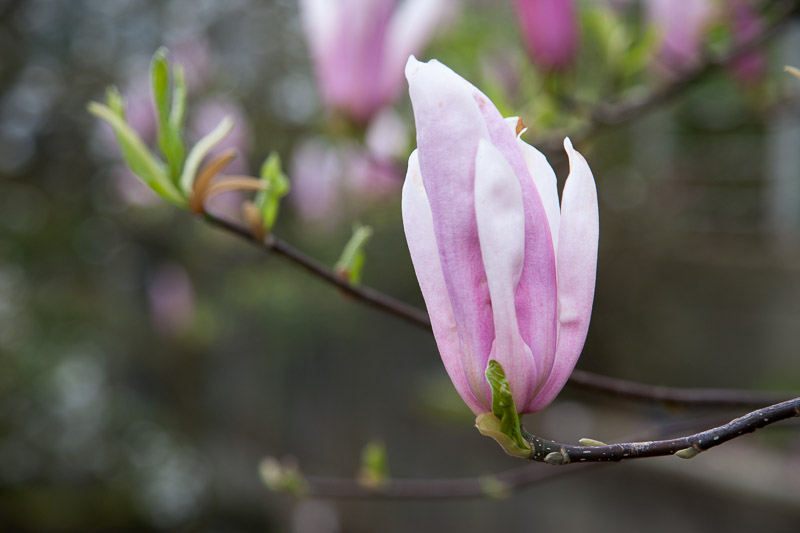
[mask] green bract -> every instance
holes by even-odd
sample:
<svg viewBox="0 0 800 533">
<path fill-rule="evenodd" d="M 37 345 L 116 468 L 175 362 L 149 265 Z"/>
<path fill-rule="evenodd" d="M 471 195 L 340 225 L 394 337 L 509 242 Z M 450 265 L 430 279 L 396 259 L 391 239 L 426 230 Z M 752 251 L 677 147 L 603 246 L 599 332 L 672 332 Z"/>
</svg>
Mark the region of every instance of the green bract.
<svg viewBox="0 0 800 533">
<path fill-rule="evenodd" d="M 486 371 L 486 377 L 492 390 L 492 413 L 481 413 L 476 420 L 476 425 L 481 433 L 495 439 L 505 450 L 510 455 L 526 458 L 530 456 L 531 448 L 522 435 L 518 412 L 515 407 L 509 383 L 501 366 L 496 360 L 489 360 Z"/>
</svg>

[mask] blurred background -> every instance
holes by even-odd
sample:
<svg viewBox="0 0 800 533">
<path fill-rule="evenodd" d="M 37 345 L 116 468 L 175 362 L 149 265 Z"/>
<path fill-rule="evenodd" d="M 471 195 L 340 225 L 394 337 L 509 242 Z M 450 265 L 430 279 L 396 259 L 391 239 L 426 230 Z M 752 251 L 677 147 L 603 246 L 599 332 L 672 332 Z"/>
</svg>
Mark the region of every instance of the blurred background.
<svg viewBox="0 0 800 533">
<path fill-rule="evenodd" d="M 0 0 L 0 531 L 480 531 L 512 528 L 675 531 L 796 531 L 800 520 L 800 441 L 797 422 L 776 425 L 686 462 L 668 458 L 587 469 L 527 487 L 506 498 L 428 502 L 299 500 L 269 491 L 259 479 L 258 464 L 264 456 L 292 457 L 304 474 L 353 478 L 359 470 L 361 450 L 370 441 L 385 442 L 392 477 L 477 477 L 513 468 L 552 469 L 511 459 L 473 428 L 473 417 L 452 389 L 429 333 L 360 305 L 281 259 L 261 253 L 161 200 L 125 169 L 111 132 L 85 111 L 113 83 L 128 99 L 128 119 L 150 146 L 156 139 L 148 76 L 151 55 L 162 44 L 186 70 L 189 93 L 187 139 L 193 143 L 228 113 L 238 122 L 227 144 L 240 150 L 236 173 L 255 174 L 269 152 L 279 152 L 292 185 L 274 232 L 332 267 L 357 222 L 373 226 L 362 283 L 423 307 L 402 231 L 398 194 L 413 141 L 413 123 L 402 76 L 343 49 L 328 58 L 319 19 L 363 45 L 387 25 L 410 39 L 399 51 L 442 60 L 486 92 L 504 113 L 523 116 L 531 143 L 541 140 L 562 184 L 568 170 L 558 144 L 568 132 L 591 164 L 599 189 L 601 231 L 597 289 L 591 329 L 578 368 L 654 384 L 798 391 L 800 381 L 800 81 L 781 71 L 786 64 L 800 65 L 800 21 L 787 21 L 768 45 L 686 87 L 679 96 L 625 124 L 605 128 L 586 119 L 596 106 L 643 96 L 702 64 L 706 52 L 724 52 L 770 25 L 789 2 L 703 1 L 453 2 L 331 2 L 322 20 L 290 0 Z M 568 387 L 549 409 L 524 421 L 531 431 L 569 443 L 584 435 L 606 441 L 674 436 L 718 423 L 745 411 L 685 411 L 614 401 Z M 217 197 L 215 211 L 236 218 L 242 196 Z M 395 7 L 414 24 L 394 22 Z M 331 71 L 354 83 L 331 81 Z"/>
</svg>

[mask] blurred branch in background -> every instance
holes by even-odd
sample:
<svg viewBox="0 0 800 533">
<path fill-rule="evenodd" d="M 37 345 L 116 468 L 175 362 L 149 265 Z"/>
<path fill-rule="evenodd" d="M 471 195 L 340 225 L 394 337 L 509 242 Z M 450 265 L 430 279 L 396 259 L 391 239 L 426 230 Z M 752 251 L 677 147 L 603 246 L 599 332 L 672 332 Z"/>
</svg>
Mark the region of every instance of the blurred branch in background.
<svg viewBox="0 0 800 533">
<path fill-rule="evenodd" d="M 587 105 L 588 120 L 583 130 L 574 135 L 573 141 L 580 142 L 588 138 L 600 129 L 619 125 L 632 121 L 665 104 L 684 93 L 689 88 L 704 80 L 711 74 L 719 70 L 730 66 L 747 54 L 761 47 L 780 34 L 787 24 L 800 14 L 800 1 L 796 0 L 772 2 L 775 6 L 770 14 L 772 21 L 753 37 L 742 43 L 733 45 L 729 50 L 721 54 L 706 53 L 704 58 L 698 63 L 671 78 L 668 82 L 647 92 L 612 103 L 601 102 L 594 104 L 571 102 L 572 106 Z M 559 152 L 563 141 L 562 134 L 535 142 L 548 152 Z"/>
<path fill-rule="evenodd" d="M 672 404 L 717 407 L 750 406 L 777 403 L 789 397 L 791 393 L 762 393 L 741 390 L 700 388 L 686 389 L 649 385 L 605 376 L 576 369 L 569 380 L 571 385 L 592 391 L 631 400 L 643 400 Z M 255 237 L 249 229 L 236 223 L 208 213 L 203 218 L 210 224 L 265 250 L 282 256 L 321 280 L 334 286 L 362 303 L 399 318 L 426 330 L 430 330 L 431 326 L 426 312 L 372 288 L 354 285 L 320 263 L 273 235 L 269 235 L 262 239 Z"/>
<path fill-rule="evenodd" d="M 568 469 L 551 469 L 541 465 L 528 465 L 493 474 L 460 478 L 388 479 L 380 485 L 369 485 L 359 478 L 311 476 L 303 475 L 298 465 L 292 461 L 280 462 L 273 458 L 265 458 L 261 466 L 262 479 L 271 490 L 288 493 L 299 498 L 389 500 L 435 500 L 488 498 L 493 499 L 505 498 L 532 485 L 538 485 L 601 466 L 602 461 L 573 463 L 575 467 Z M 654 430 L 625 437 L 621 440 L 642 440 L 648 438 L 663 438 L 676 432 L 691 431 L 714 424 L 719 424 L 719 416 L 677 421 L 659 424 Z M 741 418 L 756 418 L 755 412 Z M 730 426 L 734 421 L 721 427 Z"/>
</svg>

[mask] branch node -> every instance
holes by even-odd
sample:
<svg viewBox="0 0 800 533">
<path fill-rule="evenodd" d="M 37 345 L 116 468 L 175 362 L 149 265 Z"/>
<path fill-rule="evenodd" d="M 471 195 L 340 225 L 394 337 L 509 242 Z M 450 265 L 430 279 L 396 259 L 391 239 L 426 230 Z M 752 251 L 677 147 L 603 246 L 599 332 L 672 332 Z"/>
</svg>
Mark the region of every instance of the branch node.
<svg viewBox="0 0 800 533">
<path fill-rule="evenodd" d="M 690 459 L 696 457 L 701 452 L 692 446 L 678 451 L 673 455 L 683 459 Z"/>
<path fill-rule="evenodd" d="M 564 465 L 570 463 L 570 458 L 565 448 L 562 446 L 559 451 L 550 453 L 545 457 L 544 461 L 549 464 L 554 465 Z"/>
</svg>

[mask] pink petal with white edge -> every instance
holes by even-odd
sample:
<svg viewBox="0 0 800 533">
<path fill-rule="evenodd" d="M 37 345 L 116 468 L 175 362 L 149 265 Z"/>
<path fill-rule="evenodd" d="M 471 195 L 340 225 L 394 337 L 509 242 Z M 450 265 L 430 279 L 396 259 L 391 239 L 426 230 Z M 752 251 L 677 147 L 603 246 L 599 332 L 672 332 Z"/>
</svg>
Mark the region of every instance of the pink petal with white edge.
<svg viewBox="0 0 800 533">
<path fill-rule="evenodd" d="M 509 381 L 516 406 L 529 404 L 530 396 L 536 388 L 537 373 L 532 353 L 521 338 L 514 301 L 515 291 L 520 279 L 524 261 L 525 235 L 525 220 L 521 187 L 512 169 L 499 151 L 487 141 L 481 140 L 478 147 L 475 169 L 475 206 L 482 256 L 491 297 L 495 330 L 495 339 L 490 357 L 501 364 Z"/>
<path fill-rule="evenodd" d="M 546 214 L 550 229 L 554 253 L 557 258 L 560 218 L 560 210 L 557 186 L 557 179 L 553 170 L 546 158 L 539 150 L 518 138 L 518 142 L 526 165 L 538 192 Z"/>
<path fill-rule="evenodd" d="M 474 396 L 462 366 L 457 329 L 445 283 L 440 261 L 438 248 L 434 235 L 432 214 L 422 181 L 416 149 L 409 158 L 408 170 L 402 193 L 402 211 L 404 228 L 412 260 L 431 321 L 432 327 L 439 351 L 446 370 L 458 393 L 473 412 L 477 414 L 491 410 L 491 405 L 481 405 Z"/>
<path fill-rule="evenodd" d="M 525 163 L 537 189 L 549 222 L 554 251 L 557 258 L 557 245 L 560 210 L 557 186 L 557 179 L 553 170 L 547 161 L 546 157 L 537 149 L 521 139 L 521 135 L 525 133 L 528 128 L 524 127 L 519 131 L 520 117 L 505 117 L 506 125 L 517 138 Z"/>
<path fill-rule="evenodd" d="M 515 296 L 515 301 L 521 336 L 532 351 L 539 375 L 547 375 L 552 367 L 556 344 L 557 321 L 556 310 L 557 293 L 556 288 L 556 261 L 548 219 L 541 199 L 527 168 L 517 137 L 491 101 L 481 91 L 470 85 L 475 100 L 480 110 L 489 133 L 491 142 L 502 154 L 513 170 L 521 186 L 525 213 L 525 261 L 520 281 Z"/>
<path fill-rule="evenodd" d="M 472 86 L 448 68 L 434 60 L 421 64 L 413 56 L 409 59 L 406 70 L 417 131 L 418 156 L 423 181 L 430 205 L 443 273 L 459 335 L 462 363 L 473 392 L 480 403 L 487 405 L 491 397 L 484 373 L 494 337 L 492 309 L 482 261 L 474 205 L 474 166 L 479 140 L 489 137 L 477 104 L 472 96 Z"/>
<path fill-rule="evenodd" d="M 570 173 L 564 187 L 559 234 L 558 273 L 558 292 L 559 326 L 557 351 L 553 368 L 545 384 L 528 408 L 528 412 L 536 412 L 549 405 L 563 387 L 572 372 L 583 348 L 589 325 L 595 288 L 599 229 L 597 194 L 595 182 L 587 162 L 573 147 L 568 138 L 563 142 L 570 160 Z"/>
</svg>

